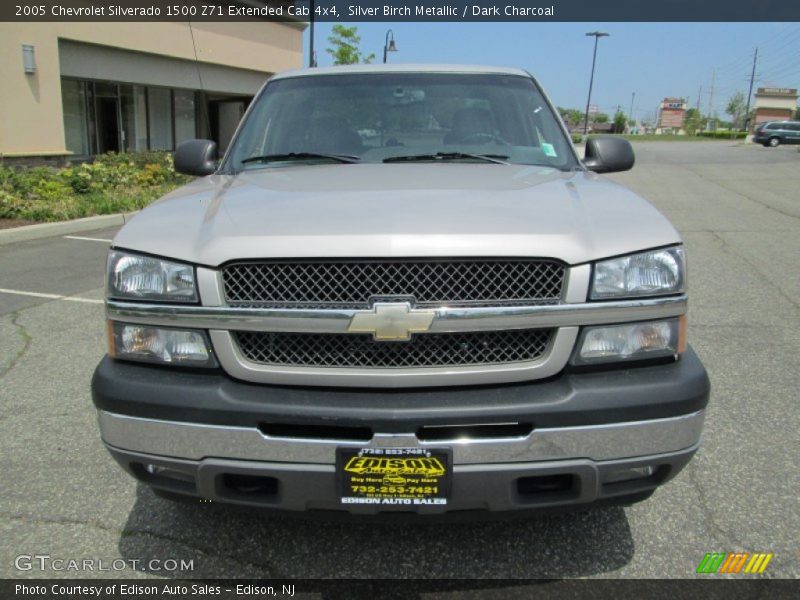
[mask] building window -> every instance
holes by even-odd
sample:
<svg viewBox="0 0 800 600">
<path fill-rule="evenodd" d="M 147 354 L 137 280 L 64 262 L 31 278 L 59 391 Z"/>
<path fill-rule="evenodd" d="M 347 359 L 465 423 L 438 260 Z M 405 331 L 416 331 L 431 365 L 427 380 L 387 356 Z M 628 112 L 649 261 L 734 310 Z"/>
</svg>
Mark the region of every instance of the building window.
<svg viewBox="0 0 800 600">
<path fill-rule="evenodd" d="M 87 125 L 87 100 L 84 82 L 71 80 L 62 80 L 62 94 L 66 149 L 76 155 L 86 155 L 90 153 Z"/>
<path fill-rule="evenodd" d="M 144 151 L 148 149 L 147 112 L 147 99 L 144 86 L 136 85 L 120 85 L 120 96 L 123 127 L 122 128 L 123 147 L 126 152 L 139 151 Z"/>
<path fill-rule="evenodd" d="M 170 89 L 149 87 L 147 90 L 149 125 L 150 150 L 170 150 L 174 149 L 173 138 L 172 97 Z"/>
<path fill-rule="evenodd" d="M 175 146 L 181 142 L 187 140 L 196 138 L 195 107 L 195 92 L 188 90 L 179 90 L 173 90 L 174 106 L 175 140 Z"/>
<path fill-rule="evenodd" d="M 79 80 L 62 78 L 63 112 L 66 148 L 76 155 L 85 156 L 108 152 L 173 151 L 178 143 L 199 137 L 214 139 L 222 152 L 226 148 L 251 98 L 242 96 L 218 95 L 210 98 L 204 93 L 196 90 L 168 88 L 104 81 Z"/>
</svg>

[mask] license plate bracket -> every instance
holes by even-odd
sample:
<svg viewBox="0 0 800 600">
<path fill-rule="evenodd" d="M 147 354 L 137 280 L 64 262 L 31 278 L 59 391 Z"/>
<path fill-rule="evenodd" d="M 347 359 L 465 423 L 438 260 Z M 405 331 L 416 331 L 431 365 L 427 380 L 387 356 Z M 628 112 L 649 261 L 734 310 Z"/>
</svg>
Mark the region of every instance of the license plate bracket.
<svg viewBox="0 0 800 600">
<path fill-rule="evenodd" d="M 372 505 L 384 509 L 406 509 L 431 505 L 446 506 L 449 498 L 452 476 L 452 451 L 447 448 L 338 448 L 336 456 L 336 470 L 339 488 L 340 504 L 345 505 Z"/>
</svg>

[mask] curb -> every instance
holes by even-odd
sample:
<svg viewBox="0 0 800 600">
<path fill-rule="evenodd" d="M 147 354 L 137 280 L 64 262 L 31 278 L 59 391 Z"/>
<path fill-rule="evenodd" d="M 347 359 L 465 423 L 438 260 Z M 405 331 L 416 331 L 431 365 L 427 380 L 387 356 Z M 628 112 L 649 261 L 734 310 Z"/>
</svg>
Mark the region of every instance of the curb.
<svg viewBox="0 0 800 600">
<path fill-rule="evenodd" d="M 13 243 L 70 234 L 123 225 L 139 211 L 134 212 L 94 216 L 68 221 L 37 224 L 8 229 L 0 230 L 0 246 Z"/>
</svg>

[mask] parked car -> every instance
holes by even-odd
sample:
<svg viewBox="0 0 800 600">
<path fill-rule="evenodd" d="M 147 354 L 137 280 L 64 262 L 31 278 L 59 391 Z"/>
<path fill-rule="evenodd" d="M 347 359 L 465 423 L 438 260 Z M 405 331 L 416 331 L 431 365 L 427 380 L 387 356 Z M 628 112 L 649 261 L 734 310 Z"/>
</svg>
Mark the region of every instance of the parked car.
<svg viewBox="0 0 800 600">
<path fill-rule="evenodd" d="M 684 243 L 669 221 L 636 193 L 596 174 L 630 169 L 635 164 L 631 145 L 622 138 L 591 137 L 581 160 L 553 106 L 533 76 L 517 69 L 451 66 L 362 65 L 293 71 L 272 77 L 255 98 L 225 156 L 217 162 L 215 142 L 194 139 L 177 147 L 175 168 L 199 178 L 140 212 L 117 233 L 110 251 L 107 274 L 108 354 L 97 367 L 91 386 L 102 438 L 111 455 L 134 477 L 164 495 L 298 511 L 329 510 L 371 515 L 396 510 L 438 515 L 449 511 L 507 511 L 642 500 L 684 468 L 699 446 L 710 386 L 704 367 L 687 342 L 687 278 Z"/>
<path fill-rule="evenodd" d="M 782 144 L 800 144 L 800 121 L 773 121 L 762 123 L 757 126 L 754 132 L 754 141 L 768 147 L 776 147 Z"/>
</svg>

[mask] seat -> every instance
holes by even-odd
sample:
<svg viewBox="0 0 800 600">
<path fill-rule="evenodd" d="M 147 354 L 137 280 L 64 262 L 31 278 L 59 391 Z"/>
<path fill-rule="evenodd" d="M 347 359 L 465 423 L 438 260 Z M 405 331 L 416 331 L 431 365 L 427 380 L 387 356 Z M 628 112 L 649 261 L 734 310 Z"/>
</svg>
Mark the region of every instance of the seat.
<svg viewBox="0 0 800 600">
<path fill-rule="evenodd" d="M 487 136 L 496 137 L 496 132 L 492 116 L 488 109 L 474 107 L 461 109 L 454 113 L 451 130 L 444 136 L 443 141 L 446 144 L 453 144 L 462 143 L 470 138 L 483 135 Z"/>
<path fill-rule="evenodd" d="M 348 124 L 346 120 L 340 117 L 332 116 L 321 116 L 312 120 L 309 126 L 307 138 L 308 147 L 307 151 L 323 153 L 359 155 L 364 150 L 361 138 Z"/>
</svg>

